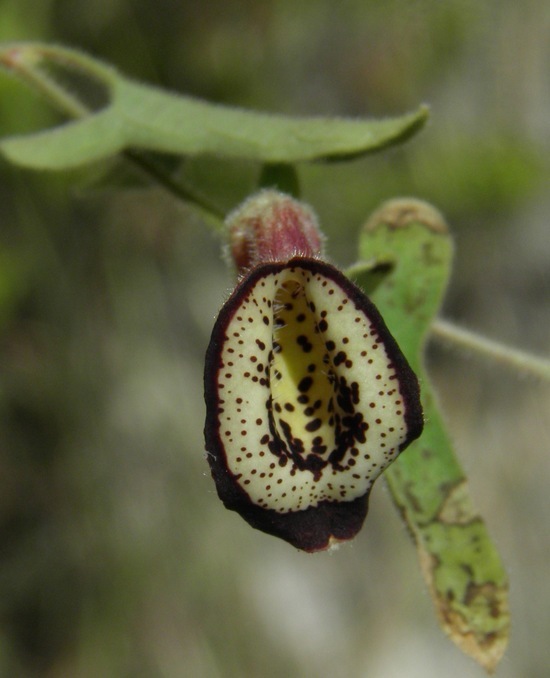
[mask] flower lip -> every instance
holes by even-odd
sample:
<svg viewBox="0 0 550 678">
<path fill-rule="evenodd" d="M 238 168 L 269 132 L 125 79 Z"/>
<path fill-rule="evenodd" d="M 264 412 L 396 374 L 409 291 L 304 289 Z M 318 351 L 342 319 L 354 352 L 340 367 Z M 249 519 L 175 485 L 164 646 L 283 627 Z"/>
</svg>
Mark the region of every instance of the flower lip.
<svg viewBox="0 0 550 678">
<path fill-rule="evenodd" d="M 305 551 L 323 550 L 336 540 L 349 540 L 359 531 L 367 513 L 369 492 L 376 477 L 406 446 L 421 434 L 423 423 L 417 379 L 373 303 L 337 269 L 319 259 L 296 257 L 285 263 L 267 263 L 257 266 L 241 280 L 219 314 L 206 355 L 205 394 L 207 409 L 205 435 L 208 458 L 219 496 L 227 507 L 240 513 L 253 527 L 282 538 Z M 327 316 L 323 308 L 325 304 L 334 317 Z M 299 333 L 308 325 L 309 335 Z M 319 396 L 315 402 L 309 390 Z M 373 395 L 382 394 L 380 403 Z M 252 364 L 260 373 L 248 368 Z"/>
</svg>

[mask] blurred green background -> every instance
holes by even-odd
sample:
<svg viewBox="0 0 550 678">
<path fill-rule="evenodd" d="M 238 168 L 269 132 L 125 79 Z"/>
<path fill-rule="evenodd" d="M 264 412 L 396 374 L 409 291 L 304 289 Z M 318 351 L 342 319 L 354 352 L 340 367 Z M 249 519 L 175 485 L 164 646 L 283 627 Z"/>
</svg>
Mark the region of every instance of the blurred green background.
<svg viewBox="0 0 550 678">
<path fill-rule="evenodd" d="M 38 175 L 0 163 L 0 184 L 0 676 L 105 677 L 353 677 L 382 678 L 481 677 L 484 673 L 444 638 L 435 621 L 412 546 L 381 481 L 373 492 L 369 519 L 356 541 L 332 554 L 306 555 L 253 529 L 219 503 L 203 454 L 202 359 L 215 315 L 232 286 L 217 237 L 187 209 L 162 190 L 131 179 L 115 164 L 70 174 Z M 112 63 L 135 78 L 221 102 L 294 114 L 388 115 L 403 113 L 426 101 L 432 108 L 432 120 L 421 134 L 402 148 L 351 163 L 299 167 L 305 198 L 315 206 L 328 237 L 329 256 L 342 266 L 354 262 L 358 227 L 382 199 L 409 194 L 432 201 L 447 216 L 456 236 L 456 267 L 444 314 L 495 339 L 548 355 L 550 347 L 550 195 L 548 191 L 550 136 L 550 4 L 527 0 L 264 1 L 248 0 L 0 0 L 1 40 L 44 40 L 81 48 Z M 550 666 L 550 637 L 549 389 L 477 359 L 433 346 L 429 353 L 431 370 L 476 503 L 486 520 L 510 573 L 513 634 L 498 677 L 541 678 Z M 247 163 L 187 162 L 185 171 L 225 209 L 232 209 L 252 188 L 259 169 Z M 0 77 L 0 134 L 41 128 L 56 121 L 45 105 L 4 73 Z"/>
</svg>

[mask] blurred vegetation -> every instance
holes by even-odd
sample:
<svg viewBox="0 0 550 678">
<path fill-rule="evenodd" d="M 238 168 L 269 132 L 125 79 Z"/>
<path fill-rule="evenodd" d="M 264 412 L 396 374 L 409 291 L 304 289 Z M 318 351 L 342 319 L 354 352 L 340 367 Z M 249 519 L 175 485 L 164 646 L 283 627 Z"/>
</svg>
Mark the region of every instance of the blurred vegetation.
<svg viewBox="0 0 550 678">
<path fill-rule="evenodd" d="M 0 165 L 0 676 L 381 676 L 482 676 L 482 672 L 440 636 L 407 538 L 382 486 L 372 495 L 370 518 L 355 544 L 332 555 L 306 556 L 251 529 L 219 504 L 203 455 L 202 359 L 215 314 L 231 286 L 216 237 L 186 207 L 114 162 L 77 173 L 42 176 Z M 78 47 L 113 63 L 130 76 L 216 101 L 292 114 L 393 115 L 430 103 L 433 122 L 405 147 L 352 163 L 300 166 L 304 198 L 315 206 L 329 238 L 329 255 L 344 266 L 355 259 L 358 227 L 381 200 L 401 194 L 428 199 L 446 214 L 457 237 L 456 271 L 445 314 L 500 339 L 546 355 L 550 346 L 548 196 L 550 128 L 548 5 L 530 0 L 340 2 L 217 0 L 197 4 L 186 0 L 0 0 L 1 40 L 47 40 Z M 546 516 L 549 390 L 435 348 L 429 358 L 459 451 L 471 476 L 472 493 L 500 547 L 512 578 L 513 643 L 498 676 L 539 678 L 549 664 L 547 563 L 550 553 Z M 253 187 L 260 169 L 246 163 L 195 160 L 185 163 L 185 172 L 225 210 L 233 208 Z M 0 76 L 0 128 L 2 135 L 43 127 L 56 119 L 46 106 L 7 75 Z"/>
</svg>

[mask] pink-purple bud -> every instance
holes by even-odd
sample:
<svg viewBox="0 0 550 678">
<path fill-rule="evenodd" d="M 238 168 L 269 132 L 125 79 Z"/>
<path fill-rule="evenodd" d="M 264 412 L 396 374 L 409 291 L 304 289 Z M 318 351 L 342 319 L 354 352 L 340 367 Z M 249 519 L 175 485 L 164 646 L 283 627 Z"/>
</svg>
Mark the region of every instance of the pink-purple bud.
<svg viewBox="0 0 550 678">
<path fill-rule="evenodd" d="M 319 228 L 317 219 L 311 208 L 287 195 L 273 190 L 264 190 L 248 199 L 227 217 L 226 222 L 229 240 L 229 251 L 240 276 L 261 263 L 276 262 L 286 262 L 296 256 L 319 258 L 322 254 L 323 236 Z"/>
</svg>

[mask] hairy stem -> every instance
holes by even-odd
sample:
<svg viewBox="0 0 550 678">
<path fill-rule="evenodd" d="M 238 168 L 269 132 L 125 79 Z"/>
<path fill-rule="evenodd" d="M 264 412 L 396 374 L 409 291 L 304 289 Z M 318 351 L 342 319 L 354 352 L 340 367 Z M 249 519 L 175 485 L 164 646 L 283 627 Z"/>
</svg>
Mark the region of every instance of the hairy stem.
<svg viewBox="0 0 550 678">
<path fill-rule="evenodd" d="M 431 334 L 433 338 L 482 355 L 504 366 L 518 371 L 541 380 L 550 382 L 550 361 L 541 357 L 538 357 L 515 348 L 507 346 L 455 325 L 447 320 L 437 319 L 432 323 Z"/>
<path fill-rule="evenodd" d="M 90 111 L 85 105 L 36 65 L 37 61 L 45 56 L 41 52 L 39 55 L 35 49 L 31 50 L 15 46 L 2 54 L 0 62 L 32 89 L 42 95 L 52 107 L 68 117 L 77 119 L 86 116 Z"/>
<path fill-rule="evenodd" d="M 42 95 L 52 107 L 70 118 L 77 119 L 85 117 L 91 113 L 90 109 L 36 64 L 45 58 L 50 58 L 54 61 L 60 61 L 67 66 L 79 69 L 89 76 L 99 79 L 110 86 L 109 69 L 98 70 L 96 66 L 91 72 L 89 59 L 76 59 L 72 53 L 45 47 L 27 46 L 20 44 L 5 50 L 0 56 L 0 62 L 30 87 Z M 130 150 L 122 153 L 122 157 L 141 172 L 168 191 L 177 198 L 195 207 L 205 219 L 219 228 L 224 215 L 217 207 L 191 189 L 174 180 L 171 174 L 146 154 Z"/>
</svg>

